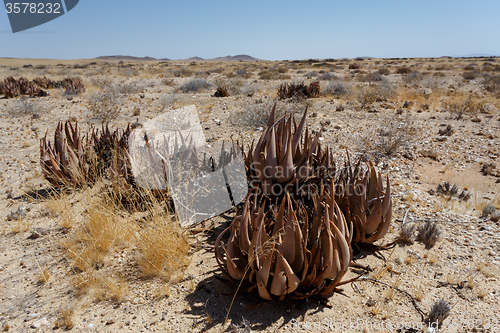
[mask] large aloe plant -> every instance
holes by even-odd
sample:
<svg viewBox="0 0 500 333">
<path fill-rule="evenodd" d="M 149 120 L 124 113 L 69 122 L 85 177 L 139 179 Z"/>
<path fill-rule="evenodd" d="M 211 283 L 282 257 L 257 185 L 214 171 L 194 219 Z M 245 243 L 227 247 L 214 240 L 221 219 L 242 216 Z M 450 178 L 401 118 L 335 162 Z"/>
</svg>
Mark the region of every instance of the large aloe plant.
<svg viewBox="0 0 500 333">
<path fill-rule="evenodd" d="M 40 150 L 42 171 L 45 178 L 54 186 L 69 186 L 71 187 L 80 186 L 89 179 L 89 167 L 86 154 L 82 145 L 78 124 L 73 125 L 67 121 L 65 124 L 59 122 L 55 131 L 53 146 L 49 139 L 47 142 L 47 132 L 40 143 Z"/>
<path fill-rule="evenodd" d="M 239 283 L 243 280 L 243 285 L 249 290 L 257 288 L 260 297 L 269 300 L 274 298 L 282 299 L 286 296 L 299 299 L 314 295 L 327 296 L 331 294 L 346 272 L 352 259 L 352 251 L 350 245 L 352 231 L 335 201 L 332 182 L 329 191 L 321 187 L 320 193 L 314 194 L 309 207 L 294 201 L 288 193 L 283 198 L 280 205 L 269 209 L 265 198 L 259 203 L 256 195 L 249 195 L 239 215 L 234 218 L 230 226 L 219 235 L 215 245 L 216 258 L 222 271 L 231 280 Z M 229 232 L 229 238 L 224 244 L 223 237 Z"/>
<path fill-rule="evenodd" d="M 303 134 L 306 122 L 307 107 L 298 126 L 293 117 L 283 117 L 275 122 L 275 111 L 276 105 L 274 105 L 269 118 L 267 126 L 256 145 L 252 144 L 247 152 L 243 149 L 247 173 L 251 187 L 259 188 L 262 193 L 269 196 L 282 196 L 287 190 L 297 193 L 306 191 L 303 186 L 313 183 L 317 184 L 323 180 L 328 180 L 334 173 L 333 155 L 330 149 L 322 149 L 319 143 L 322 129 L 312 139 L 307 128 Z"/>
<path fill-rule="evenodd" d="M 392 215 L 392 203 L 389 180 L 387 175 L 385 191 L 383 185 L 383 178 L 370 160 L 367 164 L 367 170 L 363 171 L 359 162 L 356 166 L 346 165 L 337 182 L 336 199 L 348 222 L 353 224 L 354 228 L 353 242 L 358 243 L 370 244 L 384 237 L 388 231 L 391 223 Z"/>
</svg>

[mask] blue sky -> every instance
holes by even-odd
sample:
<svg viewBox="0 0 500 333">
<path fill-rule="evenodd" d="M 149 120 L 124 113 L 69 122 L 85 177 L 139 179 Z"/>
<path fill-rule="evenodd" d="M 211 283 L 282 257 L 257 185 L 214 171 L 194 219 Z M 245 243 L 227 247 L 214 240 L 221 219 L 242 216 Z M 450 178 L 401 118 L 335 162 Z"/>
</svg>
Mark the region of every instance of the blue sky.
<svg viewBox="0 0 500 333">
<path fill-rule="evenodd" d="M 79 4 L 70 12 L 50 22 L 23 32 L 12 34 L 6 12 L 0 12 L 0 57 L 47 58 L 69 59 L 92 58 L 103 55 L 116 55 L 149 56 L 160 58 L 180 59 L 196 56 L 207 58 L 230 55 L 246 54 L 262 59 L 272 60 L 320 58 L 351 58 L 361 56 L 384 57 L 429 57 L 470 55 L 480 53 L 500 56 L 500 0 L 476 1 L 421 0 L 417 1 L 402 0 L 392 1 L 375 0 L 341 1 L 244 1 L 184 1 L 80 0 Z"/>
</svg>

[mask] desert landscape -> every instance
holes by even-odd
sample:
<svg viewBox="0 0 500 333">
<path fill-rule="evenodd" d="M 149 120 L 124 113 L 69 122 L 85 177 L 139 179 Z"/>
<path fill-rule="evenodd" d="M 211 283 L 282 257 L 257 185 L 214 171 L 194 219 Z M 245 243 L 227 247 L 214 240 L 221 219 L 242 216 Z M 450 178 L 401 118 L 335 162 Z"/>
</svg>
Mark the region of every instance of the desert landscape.
<svg viewBox="0 0 500 333">
<path fill-rule="evenodd" d="M 0 82 L 4 82 L 0 97 L 0 327 L 6 332 L 46 332 L 50 331 L 99 332 L 436 332 L 428 318 L 441 320 L 440 332 L 500 332 L 500 110 L 500 57 L 440 58 L 373 58 L 267 61 L 241 56 L 205 60 L 196 58 L 179 61 L 115 56 L 76 60 L 0 58 Z M 370 246 L 352 245 L 356 267 L 350 267 L 340 281 L 347 281 L 326 298 L 311 297 L 262 300 L 255 287 L 250 293 L 226 278 L 217 262 L 214 248 L 218 237 L 242 211 L 243 203 L 221 215 L 187 228 L 179 227 L 173 207 L 166 194 L 159 195 L 115 182 L 107 175 L 66 184 L 48 181 L 42 169 L 41 143 L 45 137 L 53 143 L 58 122 L 78 123 L 83 144 L 105 123 L 120 137 L 128 126 L 135 129 L 157 116 L 194 104 L 207 142 L 237 142 L 246 150 L 264 134 L 274 104 L 276 117 L 291 116 L 299 123 L 307 107 L 306 127 L 311 137 L 317 136 L 321 148 L 330 147 L 337 170 L 350 163 L 372 161 L 384 180 L 389 177 L 392 200 L 392 220 L 387 234 Z M 24 77 L 31 91 L 9 96 L 8 84 L 17 84 Z"/>
</svg>

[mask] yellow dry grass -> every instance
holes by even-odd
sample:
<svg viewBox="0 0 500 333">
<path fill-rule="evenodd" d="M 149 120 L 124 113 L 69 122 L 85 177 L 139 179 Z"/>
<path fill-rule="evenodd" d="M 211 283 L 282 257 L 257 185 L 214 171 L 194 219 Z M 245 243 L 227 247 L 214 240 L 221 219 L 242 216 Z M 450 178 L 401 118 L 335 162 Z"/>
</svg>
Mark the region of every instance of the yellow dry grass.
<svg viewBox="0 0 500 333">
<path fill-rule="evenodd" d="M 150 277 L 157 277 L 174 283 L 180 280 L 189 261 L 188 256 L 189 244 L 187 238 L 177 225 L 177 221 L 172 216 L 172 212 L 166 207 L 164 202 L 149 192 L 137 190 L 132 193 L 119 193 L 119 188 L 103 186 L 98 192 L 89 188 L 83 191 L 77 205 L 67 206 L 63 202 L 57 203 L 50 201 L 47 205 L 51 211 L 62 213 L 62 207 L 68 208 L 66 214 L 81 215 L 81 219 L 77 221 L 66 238 L 60 243 L 64 247 L 73 273 L 73 285 L 80 298 L 86 298 L 97 301 L 106 300 L 121 302 L 127 298 L 129 287 L 128 276 L 121 273 L 122 262 L 128 262 L 137 267 L 137 273 Z M 161 297 L 169 296 L 169 288 L 158 292 Z M 126 197 L 132 200 L 125 202 Z"/>
</svg>

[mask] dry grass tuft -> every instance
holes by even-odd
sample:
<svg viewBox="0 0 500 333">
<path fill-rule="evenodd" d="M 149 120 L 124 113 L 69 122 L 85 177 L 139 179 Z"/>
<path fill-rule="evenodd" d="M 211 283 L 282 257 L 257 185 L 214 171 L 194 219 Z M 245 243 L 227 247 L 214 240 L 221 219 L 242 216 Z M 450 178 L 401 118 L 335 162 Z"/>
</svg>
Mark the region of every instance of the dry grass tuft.
<svg viewBox="0 0 500 333">
<path fill-rule="evenodd" d="M 473 289 L 473 295 L 477 297 L 482 299 L 482 298 L 486 297 L 489 293 L 489 291 L 483 287 L 477 287 Z"/>
<path fill-rule="evenodd" d="M 36 261 L 37 267 L 38 267 L 40 271 L 39 278 L 40 282 L 44 283 L 48 283 L 50 279 L 51 275 L 49 268 L 45 265 L 41 265 L 38 261 Z"/>
<path fill-rule="evenodd" d="M 436 222 L 428 221 L 424 223 L 419 225 L 417 229 L 418 233 L 417 239 L 425 245 L 426 249 L 430 249 L 439 241 L 441 234 L 441 230 Z"/>
<path fill-rule="evenodd" d="M 387 266 L 383 266 L 379 268 L 372 271 L 370 274 L 373 279 L 378 280 L 382 279 L 388 272 Z"/>
<path fill-rule="evenodd" d="M 154 295 L 156 299 L 168 298 L 171 294 L 171 288 L 170 284 L 164 284 L 162 282 L 154 292 Z"/>
<path fill-rule="evenodd" d="M 76 220 L 72 209 L 71 208 L 71 203 L 66 192 L 62 191 L 58 192 L 54 190 L 51 193 L 48 198 L 43 201 L 46 210 L 49 215 L 54 218 L 58 218 L 58 222 L 60 226 L 66 229 L 71 229 L 74 225 Z"/>
<path fill-rule="evenodd" d="M 408 244 L 413 244 L 414 240 L 414 235 L 416 228 L 417 227 L 413 224 L 406 224 L 402 225 L 399 231 L 398 238 L 398 242 L 400 243 L 410 245 Z"/>
<path fill-rule="evenodd" d="M 421 284 L 416 288 L 414 290 L 414 298 L 418 301 L 420 301 L 424 298 L 425 294 Z"/>
<path fill-rule="evenodd" d="M 66 307 L 59 311 L 58 312 L 58 316 L 54 324 L 54 328 L 56 329 L 60 328 L 62 329 L 71 330 L 74 326 L 73 318 L 74 316 L 74 312 L 75 312 L 74 308 Z"/>
<path fill-rule="evenodd" d="M 188 256 L 189 244 L 180 230 L 175 226 L 173 221 L 162 216 L 155 216 L 144 229 L 138 232 L 137 241 L 137 246 L 141 253 L 136 260 L 143 270 L 143 274 L 147 276 L 158 276 L 170 281 L 179 280 L 181 274 L 188 263 Z"/>
<path fill-rule="evenodd" d="M 105 273 L 102 273 L 94 269 L 89 269 L 74 277 L 73 284 L 79 295 L 89 296 L 97 301 L 104 300 L 110 300 L 119 303 L 124 301 L 128 293 L 128 287 L 125 281 L 120 280 L 111 276 L 112 277 L 105 276 Z"/>
<path fill-rule="evenodd" d="M 482 273 L 484 276 L 489 277 L 496 277 L 497 275 L 497 271 L 495 266 L 490 262 L 488 262 L 482 259 L 479 260 L 475 262 L 476 270 Z"/>
</svg>

